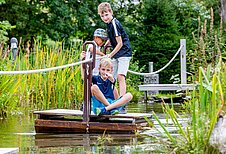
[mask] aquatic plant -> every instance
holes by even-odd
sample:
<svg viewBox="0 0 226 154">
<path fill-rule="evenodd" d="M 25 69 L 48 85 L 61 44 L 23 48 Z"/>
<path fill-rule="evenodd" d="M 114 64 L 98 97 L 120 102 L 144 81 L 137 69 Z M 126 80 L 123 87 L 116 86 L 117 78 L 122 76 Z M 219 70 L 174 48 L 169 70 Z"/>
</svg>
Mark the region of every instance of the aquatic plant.
<svg viewBox="0 0 226 154">
<path fill-rule="evenodd" d="M 107 143 L 111 143 L 113 141 L 112 137 L 108 134 L 107 135 L 105 130 L 104 133 L 102 135 L 98 135 L 97 139 L 97 143 L 95 144 L 99 145 L 103 145 Z"/>
<path fill-rule="evenodd" d="M 218 30 L 213 28 L 213 11 L 211 8 L 211 18 L 209 27 L 209 31 L 207 27 L 207 20 L 201 27 L 201 23 L 199 23 L 200 27 L 199 27 L 197 36 L 193 34 L 194 35 L 195 45 L 194 51 L 191 49 L 188 57 L 191 63 L 192 80 L 196 86 L 191 93 L 191 100 L 184 103 L 184 108 L 185 110 L 183 115 L 178 114 L 170 105 L 163 103 L 163 110 L 167 119 L 171 119 L 179 134 L 177 137 L 173 136 L 161 122 L 154 112 L 153 115 L 164 131 L 163 135 L 169 139 L 171 143 L 172 151 L 178 153 L 220 153 L 217 149 L 212 147 L 209 143 L 212 132 L 220 114 L 223 113 L 226 96 L 225 97 L 226 89 L 226 83 L 225 78 L 226 74 L 225 57 L 225 47 L 223 43 L 222 30 L 222 19 Z M 180 118 L 188 118 L 189 121 L 182 124 L 177 120 Z"/>
<path fill-rule="evenodd" d="M 32 74 L 14 75 L 0 75 L 0 88 L 1 86 L 0 95 L 0 116 L 22 107 L 24 111 L 25 110 L 50 109 L 48 108 L 63 108 L 78 109 L 82 101 L 83 90 L 83 86 L 80 73 L 80 66 L 75 66 L 69 68 L 46 72 Z M 47 68 L 73 63 L 79 61 L 79 57 L 81 50 L 82 44 L 75 44 L 74 48 L 64 49 L 64 46 L 62 42 L 55 43 L 55 46 L 50 47 L 43 45 L 41 41 L 35 43 L 33 50 L 29 55 L 22 53 L 22 48 L 20 49 L 21 51 L 19 55 L 15 61 L 11 60 L 11 55 L 5 58 L 2 58 L 0 64 L 0 69 L 3 71 L 18 70 L 31 70 Z"/>
<path fill-rule="evenodd" d="M 226 91 L 225 78 L 226 74 L 225 70 L 226 68 L 225 64 L 220 59 L 215 69 L 214 69 L 209 65 L 205 71 L 201 66 L 199 69 L 199 79 L 197 83 L 196 87 L 192 92 L 192 97 L 191 101 L 185 102 L 184 108 L 186 112 L 182 115 L 180 115 L 174 110 L 173 106 L 171 107 L 167 104 L 163 103 L 163 110 L 167 118 L 172 120 L 174 125 L 177 129 L 179 136 L 175 136 L 171 135 L 169 131 L 166 128 L 161 122 L 155 113 L 153 113 L 154 117 L 158 122 L 161 127 L 164 131 L 163 135 L 168 137 L 172 144 L 173 151 L 177 153 L 211 153 L 215 150 L 209 144 L 210 137 L 217 120 L 219 114 L 222 113 L 225 101 L 225 95 Z M 181 118 L 185 118 L 185 117 L 190 119 L 186 125 L 179 123 L 178 119 Z"/>
</svg>

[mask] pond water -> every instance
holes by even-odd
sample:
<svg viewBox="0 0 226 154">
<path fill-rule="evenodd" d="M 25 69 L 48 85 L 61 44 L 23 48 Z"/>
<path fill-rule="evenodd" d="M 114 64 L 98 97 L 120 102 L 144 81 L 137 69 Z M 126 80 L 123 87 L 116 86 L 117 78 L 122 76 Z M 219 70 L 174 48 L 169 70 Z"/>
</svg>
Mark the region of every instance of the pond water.
<svg viewBox="0 0 226 154">
<path fill-rule="evenodd" d="M 166 152 L 165 146 L 162 140 L 157 140 L 152 136 L 158 136 L 157 131 L 152 129 L 142 132 L 138 135 L 132 135 L 114 134 L 109 135 L 97 134 L 36 134 L 34 128 L 34 121 L 37 117 L 32 114 L 27 115 L 21 114 L 16 114 L 13 116 L 7 117 L 7 119 L 0 119 L 0 148 L 13 148 L 18 147 L 20 152 L 18 153 L 25 153 L 34 154 L 39 153 L 54 154 L 91 153 L 106 153 L 110 154 L 121 153 L 152 153 L 157 150 L 160 152 L 161 150 Z M 151 104 L 145 103 L 130 103 L 127 108 L 128 112 L 141 113 L 150 113 L 153 111 L 159 115 L 157 116 L 164 118 L 162 111 L 161 105 L 158 103 Z M 179 108 L 176 110 L 181 110 L 181 105 L 174 105 Z M 176 129 L 172 129 L 172 133 L 173 131 Z"/>
</svg>

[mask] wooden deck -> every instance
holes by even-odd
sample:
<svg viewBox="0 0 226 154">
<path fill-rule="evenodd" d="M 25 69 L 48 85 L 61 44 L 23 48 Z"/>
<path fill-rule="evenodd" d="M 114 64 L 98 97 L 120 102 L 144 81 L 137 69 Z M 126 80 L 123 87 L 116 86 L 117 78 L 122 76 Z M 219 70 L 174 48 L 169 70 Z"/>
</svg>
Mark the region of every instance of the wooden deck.
<svg viewBox="0 0 226 154">
<path fill-rule="evenodd" d="M 143 85 L 139 85 L 139 90 L 142 91 L 162 91 L 160 90 L 164 91 L 168 91 L 181 90 L 193 90 L 195 86 L 196 85 L 190 84 L 145 84 Z"/>
<path fill-rule="evenodd" d="M 19 153 L 19 148 L 0 148 L 0 154 L 15 154 Z"/>
<path fill-rule="evenodd" d="M 38 119 L 35 120 L 35 127 L 36 133 L 101 133 L 105 132 L 114 133 L 133 133 L 140 129 L 142 129 L 143 124 L 146 123 L 144 117 L 151 118 L 152 116 L 151 114 L 143 113 L 130 113 L 124 114 L 108 115 L 104 115 L 98 116 L 92 113 L 91 112 L 90 118 L 90 122 L 83 122 L 82 118 L 83 114 L 83 112 L 79 110 L 57 109 L 53 109 L 55 110 L 35 111 L 34 114 L 38 114 Z"/>
</svg>

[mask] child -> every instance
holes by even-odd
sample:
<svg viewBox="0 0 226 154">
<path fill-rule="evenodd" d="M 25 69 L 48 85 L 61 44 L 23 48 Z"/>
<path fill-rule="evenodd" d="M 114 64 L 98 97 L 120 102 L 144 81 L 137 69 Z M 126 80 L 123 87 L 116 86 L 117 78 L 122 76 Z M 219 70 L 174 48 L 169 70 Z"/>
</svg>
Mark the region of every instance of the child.
<svg viewBox="0 0 226 154">
<path fill-rule="evenodd" d="M 120 92 L 120 96 L 122 96 L 127 93 L 126 92 L 126 78 L 125 78 L 129 67 L 129 63 L 131 59 L 132 55 L 132 51 L 129 39 L 126 33 L 121 24 L 117 19 L 113 17 L 113 12 L 109 3 L 105 2 L 102 2 L 98 7 L 98 13 L 103 21 L 107 24 L 107 31 L 109 39 L 106 43 L 105 46 L 110 44 L 113 48 L 112 52 L 107 56 L 110 58 L 114 58 L 112 59 L 113 65 L 113 74 L 115 79 L 117 77 L 119 85 Z"/>
<path fill-rule="evenodd" d="M 119 98 L 115 98 L 114 93 L 114 88 L 115 80 L 112 75 L 113 68 L 112 65 L 111 59 L 107 58 L 103 58 L 100 62 L 99 69 L 98 67 L 99 73 L 99 75 L 93 75 L 92 80 L 93 85 L 92 85 L 91 89 L 92 97 L 92 110 L 95 114 L 99 115 L 106 114 L 116 114 L 120 112 L 118 111 L 127 104 L 127 102 L 131 101 L 132 99 L 132 95 L 131 93 L 127 93 L 121 97 Z M 85 56 L 84 50 L 81 54 L 81 60 L 83 60 Z M 82 70 L 82 75 L 84 72 L 84 70 Z"/>
<path fill-rule="evenodd" d="M 96 57 L 95 68 L 93 70 L 93 75 L 98 75 L 99 73 L 98 68 L 100 61 L 99 57 L 106 55 L 104 53 L 100 51 L 101 46 L 104 44 L 105 40 L 109 39 L 107 37 L 106 31 L 103 29 L 99 28 L 95 30 L 94 33 L 94 39 L 93 41 L 96 46 Z M 92 57 L 93 49 L 94 51 L 93 46 L 93 45 L 90 44 L 87 49 L 86 58 L 87 59 L 91 58 Z"/>
</svg>

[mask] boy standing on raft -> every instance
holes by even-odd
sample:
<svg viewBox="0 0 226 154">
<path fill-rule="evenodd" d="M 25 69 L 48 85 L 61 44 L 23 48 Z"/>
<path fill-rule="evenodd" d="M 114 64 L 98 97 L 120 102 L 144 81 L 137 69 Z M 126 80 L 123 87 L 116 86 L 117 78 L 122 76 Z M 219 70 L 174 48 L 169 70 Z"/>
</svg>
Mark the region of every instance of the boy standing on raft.
<svg viewBox="0 0 226 154">
<path fill-rule="evenodd" d="M 126 94 L 126 77 L 132 55 L 132 50 L 128 36 L 125 31 L 120 22 L 114 17 L 113 16 L 113 12 L 109 3 L 105 2 L 102 2 L 98 7 L 98 13 L 103 21 L 107 24 L 107 31 L 109 40 L 106 42 L 105 46 L 110 45 L 110 43 L 113 48 L 112 52 L 107 57 L 112 58 L 113 66 L 113 76 L 118 79 L 120 93 L 120 97 Z"/>
</svg>

